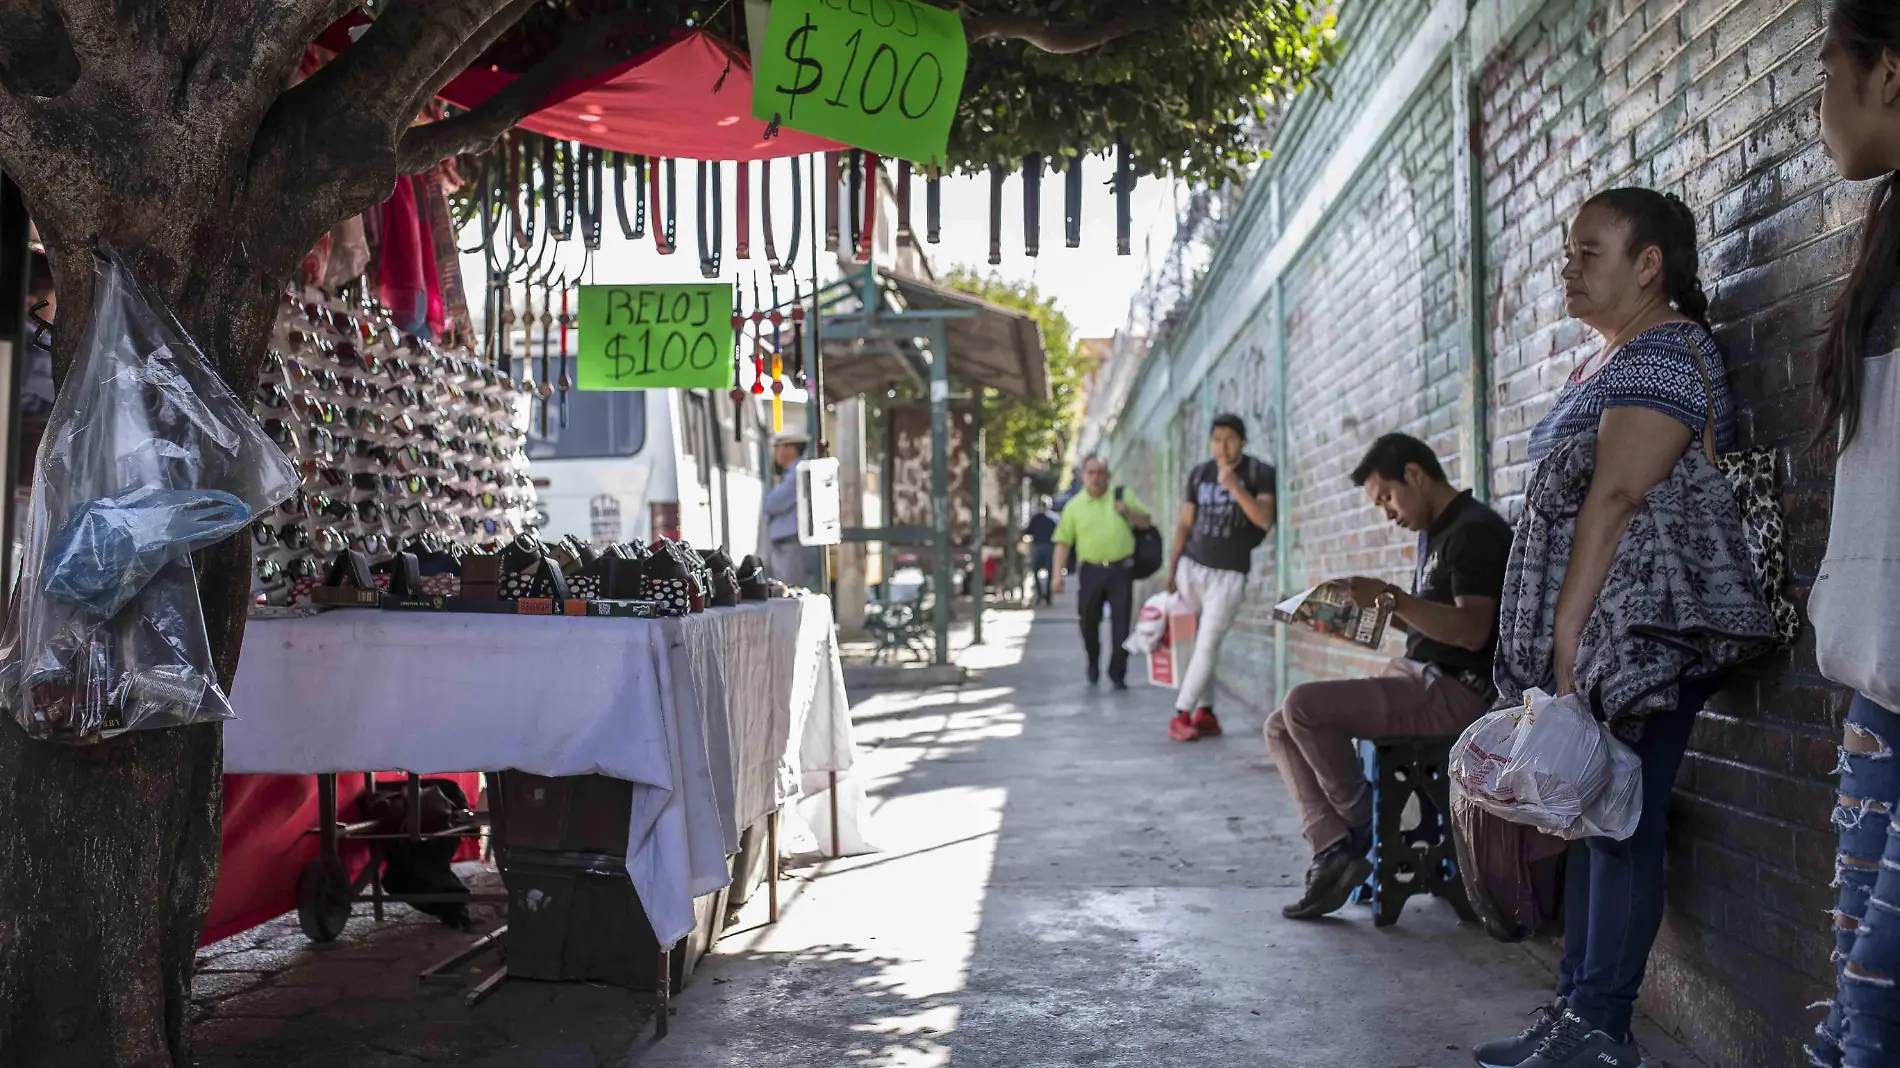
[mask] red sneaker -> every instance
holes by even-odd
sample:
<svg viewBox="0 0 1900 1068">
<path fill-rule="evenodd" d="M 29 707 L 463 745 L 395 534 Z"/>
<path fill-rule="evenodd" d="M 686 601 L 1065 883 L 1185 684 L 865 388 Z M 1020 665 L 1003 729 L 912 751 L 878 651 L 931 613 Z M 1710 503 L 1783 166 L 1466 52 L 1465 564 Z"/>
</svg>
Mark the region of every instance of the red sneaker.
<svg viewBox="0 0 1900 1068">
<path fill-rule="evenodd" d="M 1217 736 L 1222 734 L 1222 728 L 1211 708 L 1203 706 L 1192 715 L 1191 724 L 1200 735 L 1207 736 Z"/>
<path fill-rule="evenodd" d="M 1183 712 L 1177 714 L 1170 722 L 1168 730 L 1172 739 L 1185 742 L 1197 740 L 1201 737 L 1201 733 L 1196 727 L 1192 719 L 1188 713 Z"/>
</svg>

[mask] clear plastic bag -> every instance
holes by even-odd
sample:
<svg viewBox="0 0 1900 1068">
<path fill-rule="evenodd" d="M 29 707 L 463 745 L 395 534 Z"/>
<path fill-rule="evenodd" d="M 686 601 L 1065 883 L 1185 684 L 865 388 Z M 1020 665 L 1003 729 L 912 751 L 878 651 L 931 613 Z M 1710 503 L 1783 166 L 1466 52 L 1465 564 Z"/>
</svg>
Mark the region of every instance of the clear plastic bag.
<svg viewBox="0 0 1900 1068">
<path fill-rule="evenodd" d="M 0 645 L 0 698 L 30 736 L 80 744 L 127 731 L 232 718 L 215 676 L 190 554 L 230 536 L 296 491 L 299 475 L 170 314 L 145 293 L 115 254 L 103 249 L 96 255 L 93 311 L 74 363 L 57 397 L 37 456 L 22 571 Z"/>
<path fill-rule="evenodd" d="M 1472 802 L 1507 820 L 1530 825 L 1567 839 L 1597 836 L 1624 839 L 1634 832 L 1641 808 L 1641 766 L 1634 752 L 1610 735 L 1577 695 L 1554 697 L 1539 690 L 1527 692 L 1524 705 L 1489 713 L 1466 729 L 1452 752 L 1450 773 L 1458 787 Z"/>
</svg>

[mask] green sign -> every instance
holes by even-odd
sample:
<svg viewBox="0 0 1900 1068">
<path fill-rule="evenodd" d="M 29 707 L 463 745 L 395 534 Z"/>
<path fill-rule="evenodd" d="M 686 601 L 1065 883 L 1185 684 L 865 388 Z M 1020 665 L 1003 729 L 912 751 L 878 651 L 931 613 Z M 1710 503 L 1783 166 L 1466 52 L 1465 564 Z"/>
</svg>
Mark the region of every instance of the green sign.
<svg viewBox="0 0 1900 1068">
<path fill-rule="evenodd" d="M 774 0 L 754 82 L 753 112 L 758 118 L 886 156 L 928 164 L 947 162 L 947 140 L 967 69 L 968 47 L 962 23 L 957 14 L 910 0 Z"/>
<path fill-rule="evenodd" d="M 733 355 L 733 291 L 731 283 L 594 285 L 580 287 L 578 319 L 579 341 L 576 388 L 589 391 L 661 388 L 696 388 L 729 389 L 734 386 Z"/>
</svg>

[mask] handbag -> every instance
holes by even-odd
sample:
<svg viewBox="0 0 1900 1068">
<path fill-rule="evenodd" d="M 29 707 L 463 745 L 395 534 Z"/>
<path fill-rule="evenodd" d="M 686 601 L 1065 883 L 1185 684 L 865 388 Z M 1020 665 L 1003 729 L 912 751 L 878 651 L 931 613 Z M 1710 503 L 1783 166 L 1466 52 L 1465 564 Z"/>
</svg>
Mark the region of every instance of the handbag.
<svg viewBox="0 0 1900 1068">
<path fill-rule="evenodd" d="M 1779 449 L 1756 447 L 1717 454 L 1715 443 L 1714 398 L 1708 366 L 1700 345 L 1690 340 L 1705 389 L 1708 411 L 1703 437 L 1703 453 L 1728 481 L 1738 502 L 1746 546 L 1761 591 L 1774 617 L 1779 647 L 1790 647 L 1798 640 L 1802 625 L 1800 615 L 1787 590 L 1788 564 L 1780 478 L 1781 466 Z"/>
<path fill-rule="evenodd" d="M 1166 552 L 1160 532 L 1155 527 L 1137 528 L 1130 525 L 1135 541 L 1135 549 L 1132 559 L 1132 573 L 1136 580 L 1146 579 L 1160 570 Z M 1118 486 L 1115 490 L 1115 501 L 1120 504 L 1123 496 L 1123 489 Z"/>
</svg>

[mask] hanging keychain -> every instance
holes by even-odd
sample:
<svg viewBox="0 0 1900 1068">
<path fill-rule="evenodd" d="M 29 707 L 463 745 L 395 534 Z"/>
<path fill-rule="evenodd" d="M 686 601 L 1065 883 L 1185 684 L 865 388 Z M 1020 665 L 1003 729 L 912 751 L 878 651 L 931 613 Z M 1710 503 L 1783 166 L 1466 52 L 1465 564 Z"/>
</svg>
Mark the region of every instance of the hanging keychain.
<svg viewBox="0 0 1900 1068">
<path fill-rule="evenodd" d="M 765 392 L 764 378 L 765 370 L 763 347 L 763 330 L 762 325 L 766 317 L 759 291 L 757 274 L 753 278 L 754 309 L 750 317 L 753 327 L 753 362 L 754 380 L 751 391 L 754 396 L 762 396 Z"/>
<path fill-rule="evenodd" d="M 573 386 L 569 357 L 568 336 L 572 318 L 570 314 L 569 289 L 564 278 L 561 288 L 561 308 L 559 341 L 560 374 L 558 379 L 559 401 L 559 427 L 565 429 L 569 424 L 569 394 Z M 586 266 L 584 262 L 581 274 L 585 274 Z"/>
<path fill-rule="evenodd" d="M 542 437 L 547 437 L 549 425 L 549 399 L 553 390 L 550 367 L 552 332 L 554 321 L 552 296 L 553 286 L 551 279 L 543 279 L 543 308 L 540 322 L 542 327 L 539 380 L 537 390 Z M 561 283 L 565 287 L 564 276 Z"/>
<path fill-rule="evenodd" d="M 769 313 L 772 330 L 771 384 L 773 429 L 775 434 L 782 432 L 784 428 L 783 394 L 785 386 L 783 379 L 784 363 L 781 341 L 781 326 L 786 319 L 779 306 L 779 293 L 775 277 L 771 281 L 772 303 Z"/>
<path fill-rule="evenodd" d="M 742 288 L 736 276 L 733 287 L 735 307 L 731 320 L 733 332 L 732 368 L 732 387 L 729 392 L 735 408 L 735 442 L 743 442 L 743 415 L 747 394 L 742 386 L 741 361 L 741 344 L 746 317 L 738 303 L 742 300 Z"/>
<path fill-rule="evenodd" d="M 794 370 L 793 375 L 793 385 L 800 390 L 805 390 L 808 382 L 804 347 L 804 333 L 805 311 L 798 281 L 794 278 L 793 285 L 794 297 L 790 315 L 792 325 Z"/>
</svg>

